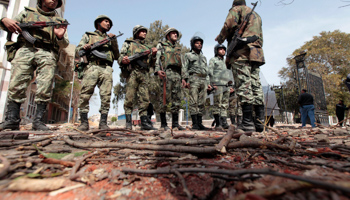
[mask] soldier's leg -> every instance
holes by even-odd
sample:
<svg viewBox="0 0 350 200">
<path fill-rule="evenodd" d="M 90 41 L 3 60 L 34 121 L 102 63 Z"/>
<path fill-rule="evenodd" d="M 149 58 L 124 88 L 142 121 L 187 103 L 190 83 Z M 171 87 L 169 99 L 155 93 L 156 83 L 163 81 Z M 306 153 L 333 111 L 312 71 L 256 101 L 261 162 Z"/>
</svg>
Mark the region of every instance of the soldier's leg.
<svg viewBox="0 0 350 200">
<path fill-rule="evenodd" d="M 126 92 L 124 102 L 124 109 L 126 117 L 126 129 L 132 129 L 132 121 L 131 116 L 133 109 L 133 100 L 135 96 L 138 87 L 137 76 L 135 69 L 130 74 L 130 75 L 126 80 Z"/>
<path fill-rule="evenodd" d="M 89 101 L 94 92 L 94 89 L 97 84 L 98 80 L 98 71 L 96 68 L 99 66 L 88 65 L 84 70 L 84 76 L 83 76 L 81 85 L 82 87 L 80 92 L 79 103 L 79 104 L 81 123 L 78 127 L 78 129 L 82 131 L 86 131 L 89 130 L 88 116 L 89 108 Z"/>
<path fill-rule="evenodd" d="M 168 101 L 172 103 L 171 109 L 172 117 L 172 128 L 176 128 L 179 130 L 185 130 L 179 123 L 178 121 L 179 113 L 180 108 L 182 99 L 183 99 L 182 86 L 182 82 L 181 75 L 177 72 L 173 72 L 169 70 L 171 72 L 168 77 L 170 84 L 169 83 L 170 86 L 167 92 L 169 91 L 169 99 Z"/>
<path fill-rule="evenodd" d="M 149 122 L 148 118 L 147 117 L 147 110 L 149 103 L 149 92 L 148 88 L 149 84 L 149 76 L 144 74 L 148 73 L 144 70 L 141 70 L 137 72 L 137 79 L 139 82 L 138 88 L 137 90 L 138 106 L 139 113 L 141 120 L 141 129 L 146 130 L 158 130 L 152 126 Z"/>
<path fill-rule="evenodd" d="M 236 82 L 236 86 L 235 88 L 238 99 L 242 108 L 243 116 L 242 122 L 239 128 L 245 131 L 255 131 L 254 122 L 253 123 L 252 113 L 253 109 L 252 106 L 253 94 L 251 84 L 252 84 L 251 79 L 251 67 L 248 62 L 234 62 L 232 65 L 233 74 Z"/>
<path fill-rule="evenodd" d="M 200 78 L 200 85 L 198 99 L 198 112 L 197 119 L 198 125 L 201 130 L 206 130 L 210 129 L 206 127 L 202 124 L 202 120 L 204 113 L 205 115 L 205 106 L 207 91 L 207 85 L 206 78 Z"/>
<path fill-rule="evenodd" d="M 99 125 L 99 129 L 109 129 L 107 122 L 108 114 L 110 107 L 111 94 L 113 83 L 113 79 L 112 77 L 113 71 L 112 67 L 108 66 L 105 68 L 99 67 L 99 72 L 100 70 L 99 77 L 98 86 L 100 91 L 101 105 L 99 112 L 101 113 L 101 117 Z"/>
<path fill-rule="evenodd" d="M 222 97 L 220 105 L 220 114 L 223 128 L 228 130 L 229 126 L 227 123 L 227 111 L 229 104 L 229 91 L 225 91 L 222 95 Z"/>
<path fill-rule="evenodd" d="M 223 96 L 222 92 L 221 94 L 217 94 L 215 95 L 214 93 L 214 105 L 212 107 L 212 113 L 214 117 L 215 123 L 215 129 L 222 129 L 222 125 L 220 113 L 221 108 L 220 107 L 221 101 Z"/>
<path fill-rule="evenodd" d="M 260 68 L 257 66 L 252 66 L 251 76 L 252 84 L 253 99 L 253 103 L 255 114 L 255 123 L 256 131 L 258 132 L 262 132 L 264 128 L 264 126 L 265 116 L 264 111 L 263 92 L 259 74 L 260 72 Z"/>
<path fill-rule="evenodd" d="M 49 128 L 44 124 L 43 119 L 44 114 L 45 116 L 46 108 L 48 103 L 51 99 L 51 92 L 54 75 L 56 67 L 57 59 L 54 53 L 52 52 L 40 49 L 35 53 L 35 61 L 37 65 L 36 74 L 37 89 L 36 92 L 35 101 L 37 105 L 37 108 L 32 128 L 35 130 L 49 130 Z"/>
<path fill-rule="evenodd" d="M 19 130 L 20 120 L 21 122 L 20 115 L 20 108 L 21 104 L 25 101 L 26 97 L 26 91 L 29 83 L 33 78 L 34 67 L 32 66 L 33 62 L 34 54 L 32 50 L 24 47 L 25 48 L 20 48 L 17 52 L 15 57 L 11 64 L 12 64 L 11 75 L 8 94 L 8 99 L 5 116 L 5 121 L 0 124 L 0 130 L 8 129 L 15 130 Z"/>
<path fill-rule="evenodd" d="M 192 120 L 192 129 L 197 130 L 199 130 L 199 127 L 197 122 L 198 108 L 198 100 L 200 85 L 198 79 L 198 77 L 192 76 L 189 82 L 190 83 L 189 94 L 189 110 Z"/>
</svg>

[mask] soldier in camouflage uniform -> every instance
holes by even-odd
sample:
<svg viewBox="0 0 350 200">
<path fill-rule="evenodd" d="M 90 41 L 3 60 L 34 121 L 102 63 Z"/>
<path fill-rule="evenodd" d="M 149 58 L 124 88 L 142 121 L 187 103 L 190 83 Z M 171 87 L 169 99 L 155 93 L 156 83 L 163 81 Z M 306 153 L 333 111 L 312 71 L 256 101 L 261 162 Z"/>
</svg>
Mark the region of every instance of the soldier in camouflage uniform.
<svg viewBox="0 0 350 200">
<path fill-rule="evenodd" d="M 213 107 L 212 112 L 214 116 L 216 127 L 215 125 L 215 129 L 221 129 L 223 128 L 228 130 L 229 126 L 227 123 L 227 110 L 229 105 L 228 100 L 229 102 L 229 94 L 230 94 L 229 90 L 227 90 L 215 95 L 214 98 L 214 103 Z M 225 64 L 224 57 L 226 53 L 226 48 L 225 46 L 221 44 L 217 44 L 214 48 L 214 55 L 216 56 L 209 60 L 209 71 L 210 83 L 214 83 L 214 80 L 216 80 L 220 79 L 221 72 L 227 69 Z M 219 89 L 223 89 L 221 88 L 216 88 Z M 218 86 L 221 87 L 223 86 Z"/>
<path fill-rule="evenodd" d="M 182 66 L 181 57 L 181 46 L 177 42 L 179 34 L 178 30 L 174 28 L 168 28 L 165 33 L 166 41 L 161 42 L 157 45 L 157 49 L 162 49 L 157 52 L 157 57 L 155 73 L 164 81 L 166 82 L 166 101 L 167 103 L 171 102 L 172 124 L 172 129 L 176 128 L 179 130 L 185 130 L 178 122 L 179 112 L 182 96 L 181 90 L 182 84 L 181 70 Z M 168 130 L 170 128 L 167 126 L 166 115 L 167 105 L 163 105 L 159 111 L 161 119 L 161 128 L 164 128 L 164 130 Z M 160 98 L 160 102 L 163 102 L 163 87 L 160 87 L 162 92 L 158 94 Z"/>
<path fill-rule="evenodd" d="M 183 85 L 190 89 L 189 90 L 190 97 L 189 98 L 189 109 L 192 120 L 192 129 L 197 130 L 208 130 L 208 128 L 204 127 L 202 123 L 202 117 L 204 113 L 205 105 L 206 94 L 207 89 L 211 90 L 211 86 L 208 84 L 209 78 L 208 73 L 207 60 L 201 51 L 203 43 L 203 39 L 197 36 L 193 36 L 190 42 L 191 44 L 191 51 L 185 54 L 182 72 L 183 81 Z"/>
<path fill-rule="evenodd" d="M 114 39 L 100 47 L 97 50 L 106 54 L 107 58 L 100 58 L 92 54 L 87 57 L 87 65 L 84 69 L 82 82 L 82 86 L 80 94 L 79 104 L 81 123 L 78 129 L 86 132 L 89 128 L 88 118 L 89 106 L 89 101 L 94 92 L 96 85 L 98 86 L 100 90 L 101 106 L 99 112 L 101 113 L 101 117 L 99 125 L 99 129 L 110 129 L 107 125 L 107 119 L 110 106 L 111 92 L 113 84 L 112 75 L 113 71 L 112 67 L 113 61 L 119 59 L 119 53 L 117 40 Z M 113 33 L 107 33 L 113 25 L 112 19 L 104 15 L 99 15 L 94 22 L 95 30 L 94 32 L 86 32 L 83 36 L 80 42 L 76 48 L 76 55 L 81 50 L 89 50 L 93 44 L 109 37 L 115 37 Z"/>
<path fill-rule="evenodd" d="M 58 49 L 67 47 L 69 44 L 68 36 L 66 32 L 67 25 L 62 25 L 58 27 L 51 26 L 39 29 L 29 29 L 28 31 L 37 41 L 33 44 L 26 40 L 22 34 L 22 30 L 17 24 L 18 22 L 23 23 L 41 21 L 62 23 L 67 21 L 57 15 L 56 9 L 62 6 L 62 0 L 55 1 L 49 0 L 38 0 L 36 8 L 25 7 L 25 10 L 16 16 L 13 20 L 8 18 L 2 18 L 0 27 L 4 30 L 14 33 L 19 33 L 16 45 L 17 46 L 15 55 L 12 61 L 11 77 L 9 86 L 7 111 L 5 115 L 5 121 L 0 126 L 0 130 L 7 129 L 18 130 L 20 122 L 20 105 L 25 102 L 26 96 L 26 91 L 30 82 L 34 76 L 34 71 L 36 71 L 36 83 L 37 88 L 35 97 L 36 107 L 36 112 L 33 123 L 33 130 L 49 130 L 42 120 L 46 110 L 47 104 L 51 99 L 51 92 L 54 75 L 58 59 Z M 12 52 L 6 52 L 9 54 Z"/>
<path fill-rule="evenodd" d="M 263 93 L 259 75 L 261 65 L 265 64 L 264 54 L 262 48 L 263 43 L 262 24 L 260 16 L 255 12 L 253 12 L 245 28 L 241 38 L 239 38 L 239 48 L 234 51 L 238 57 L 232 56 L 228 58 L 228 62 L 233 72 L 235 80 L 238 83 L 235 88 L 243 111 L 243 119 L 240 128 L 246 131 L 263 131 L 263 125 L 258 120 L 258 119 L 264 124 L 264 110 Z M 251 8 L 246 6 L 245 0 L 234 0 L 233 6 L 230 10 L 223 27 L 220 33 L 215 40 L 222 44 L 226 39 L 230 45 L 231 39 L 235 31 L 239 26 L 241 22 L 245 19 L 246 15 L 251 12 Z M 252 115 L 254 107 L 255 115 L 256 113 L 255 128 Z"/>
<path fill-rule="evenodd" d="M 138 25 L 133 28 L 133 40 L 126 40 L 123 45 L 121 50 L 121 54 L 118 60 L 118 62 L 121 68 L 122 72 L 126 72 L 129 74 L 126 78 L 126 92 L 124 104 L 124 108 L 126 116 L 126 129 L 132 129 L 131 115 L 133 110 L 133 97 L 137 96 L 137 102 L 139 113 L 141 120 L 141 130 L 156 130 L 148 119 L 147 114 L 147 110 L 149 103 L 149 71 L 150 67 L 154 66 L 156 59 L 157 48 L 152 48 L 145 44 L 145 40 L 148 30 L 145 26 Z M 140 57 L 138 61 L 130 62 L 129 57 L 138 53 L 144 52 L 151 49 L 152 53 L 147 56 Z"/>
<path fill-rule="evenodd" d="M 230 90 L 229 105 L 228 112 L 230 117 L 231 123 L 232 124 L 240 125 L 242 121 L 242 113 L 241 106 L 239 104 L 238 99 L 233 87 L 231 87 Z M 237 117 L 237 122 L 236 120 Z"/>
</svg>

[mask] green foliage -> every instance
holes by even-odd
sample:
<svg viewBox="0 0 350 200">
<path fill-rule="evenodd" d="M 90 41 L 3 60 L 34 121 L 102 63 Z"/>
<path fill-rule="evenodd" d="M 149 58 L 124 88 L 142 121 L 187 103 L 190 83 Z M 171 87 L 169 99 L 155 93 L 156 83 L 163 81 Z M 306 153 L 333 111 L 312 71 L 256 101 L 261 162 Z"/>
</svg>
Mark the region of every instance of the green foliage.
<svg viewBox="0 0 350 200">
<path fill-rule="evenodd" d="M 335 114 L 335 106 L 341 98 L 343 99 L 345 104 L 349 103 L 350 95 L 347 88 L 344 83 L 346 76 L 350 71 L 349 67 L 350 65 L 350 34 L 349 34 L 336 30 L 332 32 L 321 32 L 319 36 L 314 36 L 313 39 L 307 42 L 301 47 L 293 52 L 293 55 L 297 55 L 303 51 L 307 51 L 307 54 L 305 58 L 305 64 L 309 71 L 321 75 L 324 85 L 326 95 L 327 107 L 329 114 Z M 294 107 L 291 103 L 296 101 L 296 93 L 294 92 L 297 84 L 294 73 L 296 67 L 293 59 L 288 60 L 289 67 L 282 68 L 279 72 L 279 76 L 285 81 L 286 87 L 285 100 L 289 109 Z"/>
<path fill-rule="evenodd" d="M 45 153 L 37 148 L 37 146 L 33 144 L 33 145 L 39 153 L 45 157 L 46 158 L 51 158 L 60 160 L 61 159 L 66 156 L 70 154 L 74 154 L 74 157 L 78 157 L 83 155 L 89 152 L 87 151 L 78 152 L 72 153 Z"/>
<path fill-rule="evenodd" d="M 112 117 L 111 120 L 112 122 L 116 122 L 117 121 L 117 117 Z"/>
</svg>

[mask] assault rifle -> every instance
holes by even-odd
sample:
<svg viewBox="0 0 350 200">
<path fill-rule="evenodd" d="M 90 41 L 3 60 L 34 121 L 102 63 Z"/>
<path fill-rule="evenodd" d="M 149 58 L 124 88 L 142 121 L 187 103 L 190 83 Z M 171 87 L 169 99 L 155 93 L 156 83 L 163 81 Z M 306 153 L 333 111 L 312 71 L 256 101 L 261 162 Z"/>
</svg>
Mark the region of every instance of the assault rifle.
<svg viewBox="0 0 350 200">
<path fill-rule="evenodd" d="M 252 14 L 254 10 L 257 5 L 258 2 L 254 3 L 252 3 L 253 7 L 250 13 L 247 14 L 244 20 L 236 30 L 229 45 L 227 49 L 227 57 L 229 57 L 233 55 L 236 57 L 238 57 L 234 51 L 237 47 L 240 42 L 241 42 L 240 39 L 246 27 L 248 22 L 249 22 L 249 19 Z M 256 37 L 255 41 L 257 39 Z"/>
<path fill-rule="evenodd" d="M 83 49 L 78 52 L 79 56 L 83 58 L 84 62 L 86 63 L 88 62 L 86 56 L 90 56 L 92 54 L 99 58 L 103 59 L 107 59 L 107 55 L 104 53 L 98 51 L 97 49 L 107 43 L 111 41 L 112 40 L 116 39 L 118 37 L 122 36 L 124 33 L 119 32 L 119 35 L 111 37 L 108 37 L 91 45 L 91 48 L 86 50 L 84 49 Z"/>
<path fill-rule="evenodd" d="M 131 62 L 135 62 L 142 68 L 147 68 L 147 64 L 144 63 L 139 59 L 145 56 L 148 56 L 151 52 L 152 54 L 152 50 L 150 49 L 139 53 L 135 53 L 134 55 L 128 57 L 128 58 L 130 62 L 131 64 Z M 164 49 L 162 48 L 160 49 L 156 49 L 159 50 Z"/>
<path fill-rule="evenodd" d="M 226 84 L 220 84 L 218 85 L 213 83 L 209 85 L 213 88 L 211 90 L 207 90 L 207 94 L 209 95 L 214 93 L 216 91 L 215 86 L 218 87 L 228 87 L 233 86 L 233 85 L 232 81 L 230 81 Z"/>
<path fill-rule="evenodd" d="M 25 39 L 32 44 L 33 44 L 38 40 L 32 36 L 28 31 L 28 29 L 32 29 L 37 28 L 35 29 L 40 29 L 45 27 L 54 26 L 58 27 L 62 25 L 69 25 L 68 21 L 67 20 L 61 23 L 55 22 L 45 22 L 41 21 L 35 22 L 19 23 L 17 24 L 22 30 L 21 34 L 22 34 Z M 12 33 L 13 32 L 8 32 L 7 39 L 9 41 L 11 41 Z"/>
</svg>

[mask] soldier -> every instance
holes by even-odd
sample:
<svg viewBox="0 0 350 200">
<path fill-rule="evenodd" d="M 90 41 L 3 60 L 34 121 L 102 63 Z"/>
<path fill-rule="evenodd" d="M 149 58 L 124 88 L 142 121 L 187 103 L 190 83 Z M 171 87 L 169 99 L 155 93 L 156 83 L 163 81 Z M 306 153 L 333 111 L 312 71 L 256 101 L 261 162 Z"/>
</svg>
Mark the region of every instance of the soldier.
<svg viewBox="0 0 350 200">
<path fill-rule="evenodd" d="M 166 103 L 171 102 L 172 124 L 172 129 L 176 128 L 179 130 L 185 130 L 178 122 L 179 112 L 182 96 L 181 90 L 182 84 L 181 70 L 182 66 L 181 57 L 181 46 L 177 42 L 179 35 L 179 31 L 174 28 L 168 28 L 165 33 L 166 41 L 161 42 L 157 45 L 157 49 L 161 49 L 162 50 L 157 52 L 157 57 L 155 73 L 159 76 L 159 78 L 166 82 L 166 91 L 163 91 L 163 87 L 161 87 L 161 94 L 166 93 Z M 166 117 L 166 113 L 167 105 L 163 105 L 159 111 L 161 119 L 161 128 L 164 128 L 164 130 L 168 130 L 169 128 L 167 125 Z M 161 97 L 161 102 L 163 102 L 163 95 L 158 96 Z"/>
<path fill-rule="evenodd" d="M 239 37 L 239 43 L 234 56 L 228 57 L 227 61 L 233 72 L 236 83 L 238 83 L 235 88 L 242 108 L 243 116 L 242 123 L 240 128 L 246 131 L 254 131 L 255 129 L 259 132 L 263 131 L 264 115 L 264 110 L 263 93 L 259 75 L 261 65 L 265 64 L 264 56 L 262 48 L 263 43 L 262 24 L 260 16 L 254 11 L 248 20 L 248 22 L 240 39 Z M 220 44 L 227 40 L 230 46 L 232 36 L 241 23 L 245 18 L 247 14 L 251 12 L 251 8 L 246 6 L 245 0 L 234 0 L 233 5 L 229 12 L 224 25 L 220 33 L 215 40 L 219 42 Z M 255 128 L 254 125 L 252 115 L 253 111 L 253 106 L 256 115 L 255 124 Z"/>
<path fill-rule="evenodd" d="M 5 115 L 5 121 L 0 126 L 0 130 L 7 129 L 18 130 L 20 122 L 20 105 L 25 102 L 26 96 L 26 91 L 30 82 L 34 76 L 34 71 L 36 71 L 36 83 L 37 88 L 35 97 L 36 109 L 36 113 L 33 122 L 32 130 L 50 130 L 42 120 L 46 110 L 47 104 L 51 99 L 51 94 L 52 84 L 58 59 L 58 49 L 67 47 L 69 44 L 68 36 L 66 32 L 67 25 L 55 26 L 51 26 L 40 29 L 28 29 L 29 34 L 36 39 L 35 44 L 31 43 L 25 39 L 20 28 L 16 23 L 24 23 L 36 21 L 64 23 L 66 20 L 58 16 L 56 9 L 62 7 L 62 0 L 38 0 L 37 7 L 33 8 L 27 7 L 13 19 L 5 18 L 1 19 L 1 28 L 12 33 L 19 33 L 15 46 L 14 51 L 8 51 L 8 58 L 12 65 L 12 73 L 9 86 L 7 111 Z M 9 58 L 12 54 L 15 57 Z"/>
<path fill-rule="evenodd" d="M 147 109 L 149 105 L 149 68 L 155 65 L 156 58 L 157 48 L 152 48 L 145 44 L 145 40 L 148 30 L 145 26 L 137 25 L 133 29 L 133 40 L 125 40 L 121 50 L 121 54 L 118 60 L 119 64 L 123 72 L 127 71 L 129 75 L 126 79 L 126 92 L 124 104 L 124 108 L 126 116 L 126 128 L 132 130 L 131 116 L 133 108 L 133 99 L 136 94 L 137 96 L 137 102 L 139 113 L 141 120 L 141 130 L 156 130 L 148 119 L 147 114 Z M 144 52 L 150 49 L 152 53 L 147 56 L 143 56 L 136 61 L 130 62 L 129 57 L 138 53 Z"/>
<path fill-rule="evenodd" d="M 238 99 L 233 87 L 230 88 L 229 106 L 228 110 L 231 122 L 231 124 L 236 124 L 238 127 L 241 124 L 242 120 L 242 111 L 238 101 Z M 237 122 L 236 120 L 237 117 Z"/>
<path fill-rule="evenodd" d="M 112 75 L 113 71 L 112 67 L 113 61 L 119 58 L 118 44 L 116 39 L 111 39 L 113 40 L 96 49 L 106 54 L 107 59 L 101 58 L 93 54 L 87 56 L 87 65 L 84 69 L 79 104 L 81 123 L 78 129 L 84 131 L 89 130 L 88 116 L 89 108 L 89 101 L 94 92 L 94 87 L 98 86 L 100 90 L 101 106 L 99 111 L 101 114 L 99 129 L 110 129 L 107 125 L 107 119 L 110 106 L 111 92 L 113 84 Z M 81 50 L 89 50 L 93 44 L 106 38 L 116 36 L 112 33 L 107 33 L 113 25 L 112 20 L 108 16 L 100 15 L 94 20 L 95 32 L 86 32 L 83 36 L 79 44 L 76 48 L 76 55 Z"/>
<path fill-rule="evenodd" d="M 214 117 L 216 126 L 215 125 L 215 129 L 223 129 L 221 128 L 227 129 L 230 127 L 227 123 L 227 110 L 229 105 L 228 101 L 229 101 L 230 90 L 222 90 L 228 88 L 222 88 L 224 87 L 220 86 L 216 89 L 222 92 L 220 92 L 214 96 L 214 104 L 212 112 L 213 112 Z M 214 83 L 221 79 L 223 74 L 224 74 L 227 69 L 225 64 L 224 57 L 226 53 L 226 48 L 225 46 L 221 44 L 217 44 L 214 48 L 214 55 L 216 56 L 209 60 L 209 71 L 210 83 Z"/>
<path fill-rule="evenodd" d="M 192 129 L 197 130 L 208 130 L 202 123 L 202 117 L 205 109 L 204 105 L 205 105 L 206 94 L 207 89 L 212 90 L 211 86 L 206 82 L 209 80 L 208 73 L 207 61 L 206 57 L 202 54 L 203 39 L 198 36 L 191 37 L 191 51 L 185 54 L 184 58 L 184 62 L 182 71 L 183 77 L 182 83 L 183 87 L 189 88 L 190 97 L 189 98 L 189 107 L 190 113 L 192 120 Z"/>
</svg>

